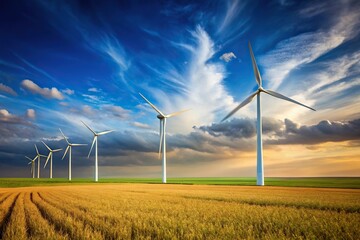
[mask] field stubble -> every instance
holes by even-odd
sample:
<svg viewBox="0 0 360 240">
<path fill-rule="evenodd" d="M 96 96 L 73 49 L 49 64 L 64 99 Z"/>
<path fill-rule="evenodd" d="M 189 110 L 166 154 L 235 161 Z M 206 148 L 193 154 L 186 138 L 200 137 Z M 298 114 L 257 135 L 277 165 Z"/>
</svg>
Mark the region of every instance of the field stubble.
<svg viewBox="0 0 360 240">
<path fill-rule="evenodd" d="M 127 184 L 103 185 L 79 186 L 36 187 L 9 189 L 0 189 L 0 223 L 2 239 L 252 239 L 256 238 L 273 239 L 357 239 L 360 234 L 360 189 L 337 189 L 270 187 L 210 186 Z"/>
</svg>

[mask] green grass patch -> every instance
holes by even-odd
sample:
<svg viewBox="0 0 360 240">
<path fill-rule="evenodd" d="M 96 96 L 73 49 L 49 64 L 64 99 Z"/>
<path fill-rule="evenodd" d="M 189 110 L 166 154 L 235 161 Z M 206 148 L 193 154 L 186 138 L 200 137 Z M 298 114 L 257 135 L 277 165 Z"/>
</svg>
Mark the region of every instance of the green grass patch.
<svg viewBox="0 0 360 240">
<path fill-rule="evenodd" d="M 113 183 L 138 183 L 157 184 L 161 183 L 161 178 L 105 178 L 99 179 L 99 183 L 95 183 L 92 179 L 85 179 L 79 178 L 69 181 L 63 178 L 56 178 L 52 179 L 44 178 L 39 179 L 25 178 L 0 178 L 0 187 L 10 188 L 15 187 L 40 186 L 55 185 L 75 185 L 90 184 Z M 307 177 L 305 178 L 265 178 L 265 182 L 266 186 L 275 186 L 298 187 L 310 187 L 333 188 L 349 188 L 360 189 L 360 177 Z M 168 184 L 180 184 L 213 185 L 228 185 L 251 186 L 256 186 L 256 178 L 220 178 L 212 177 L 210 178 L 170 178 L 167 180 Z"/>
</svg>

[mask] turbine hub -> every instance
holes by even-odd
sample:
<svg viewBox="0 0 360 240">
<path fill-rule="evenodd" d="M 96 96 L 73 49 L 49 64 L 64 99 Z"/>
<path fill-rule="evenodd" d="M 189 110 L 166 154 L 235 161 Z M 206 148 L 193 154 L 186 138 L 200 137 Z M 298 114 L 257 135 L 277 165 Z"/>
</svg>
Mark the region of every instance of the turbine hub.
<svg viewBox="0 0 360 240">
<path fill-rule="evenodd" d="M 165 117 L 161 115 L 157 115 L 157 118 L 160 119 L 160 120 L 165 118 Z"/>
</svg>

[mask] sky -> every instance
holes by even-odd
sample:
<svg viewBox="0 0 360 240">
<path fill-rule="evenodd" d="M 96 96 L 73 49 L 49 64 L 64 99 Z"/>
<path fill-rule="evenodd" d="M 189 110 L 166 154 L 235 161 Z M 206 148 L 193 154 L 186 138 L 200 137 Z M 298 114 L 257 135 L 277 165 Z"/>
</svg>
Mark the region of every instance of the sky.
<svg viewBox="0 0 360 240">
<path fill-rule="evenodd" d="M 72 177 L 92 178 L 94 174 L 94 152 L 87 158 L 93 135 L 80 121 L 85 122 L 97 131 L 112 130 L 116 131 L 99 137 L 99 177 L 161 177 L 161 161 L 158 157 L 159 139 L 159 123 L 156 112 L 140 97 L 139 91 L 165 114 L 191 108 L 191 110 L 167 120 L 167 177 L 256 177 L 256 101 L 251 102 L 226 121 L 220 121 L 257 88 L 248 47 L 250 41 L 259 67 L 265 89 L 271 89 L 316 109 L 316 113 L 301 106 L 262 94 L 264 161 L 265 177 L 360 176 L 360 2 L 355 0 L 306 1 L 284 0 L 262 1 L 69 1 L 0 1 L 0 177 L 30 177 L 30 166 L 25 156 L 36 157 L 34 143 L 45 156 L 49 153 L 41 141 L 53 148 L 66 148 L 66 143 L 60 134 L 59 127 L 72 143 L 84 143 L 88 146 L 73 148 Z M 54 177 L 67 178 L 68 156 L 61 160 L 64 151 L 54 154 Z M 49 177 L 49 166 L 41 169 L 41 177 Z"/>
</svg>

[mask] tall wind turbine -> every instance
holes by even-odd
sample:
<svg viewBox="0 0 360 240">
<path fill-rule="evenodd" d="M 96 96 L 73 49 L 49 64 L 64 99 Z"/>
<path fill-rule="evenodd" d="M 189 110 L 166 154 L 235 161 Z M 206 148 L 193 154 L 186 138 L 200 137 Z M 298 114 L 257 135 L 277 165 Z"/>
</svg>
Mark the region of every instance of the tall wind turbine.
<svg viewBox="0 0 360 240">
<path fill-rule="evenodd" d="M 68 176 L 68 180 L 71 181 L 71 161 L 72 151 L 72 147 L 77 146 L 84 146 L 88 144 L 78 144 L 70 143 L 67 139 L 67 138 L 61 130 L 59 127 L 59 129 L 60 131 L 68 145 L 62 158 L 63 160 L 69 150 L 69 161 Z"/>
<path fill-rule="evenodd" d="M 37 159 L 37 155 L 34 159 L 32 159 L 26 156 L 25 157 L 31 161 L 29 162 L 28 165 L 31 164 L 31 170 L 32 178 L 35 178 L 35 160 Z"/>
<path fill-rule="evenodd" d="M 98 136 L 104 135 L 110 133 L 114 131 L 115 130 L 109 130 L 97 133 L 86 124 L 82 121 L 81 121 L 93 134 L 94 136 L 90 151 L 89 150 L 88 159 L 90 155 L 93 147 L 95 143 L 95 182 L 98 182 L 98 142 L 97 140 Z"/>
<path fill-rule="evenodd" d="M 261 100 L 260 96 L 262 92 L 270 95 L 274 97 L 294 103 L 302 106 L 314 111 L 316 110 L 303 104 L 283 95 L 271 90 L 266 90 L 262 88 L 262 80 L 252 49 L 250 42 L 249 43 L 249 47 L 255 78 L 258 85 L 258 89 L 248 97 L 234 109 L 222 120 L 222 122 L 226 120 L 240 109 L 252 101 L 255 96 L 257 96 L 257 185 L 262 186 L 264 185 L 264 177 L 263 162 L 262 131 L 262 127 L 261 104 Z"/>
<path fill-rule="evenodd" d="M 35 144 L 35 147 L 37 154 L 36 158 L 38 159 L 38 167 L 37 178 L 40 178 L 40 167 L 41 157 L 46 157 L 45 155 L 41 155 L 39 152 L 37 147 L 35 143 L 34 146 Z"/>
<path fill-rule="evenodd" d="M 42 141 L 42 142 L 49 151 L 49 152 L 45 165 L 44 163 L 44 168 L 45 168 L 48 162 L 48 161 L 50 157 L 50 177 L 52 180 L 52 164 L 53 156 L 53 152 L 57 152 L 63 150 L 61 149 L 55 149 L 53 150 L 47 145 Z"/>
<path fill-rule="evenodd" d="M 140 93 L 139 93 L 142 98 L 158 113 L 157 117 L 160 121 L 160 138 L 159 155 L 159 159 L 162 155 L 162 183 L 166 183 L 166 119 L 184 112 L 189 110 L 191 109 L 188 109 L 172 113 L 167 115 L 162 113 L 159 109 L 148 100 Z M 162 150 L 162 154 L 161 154 L 161 150 Z"/>
</svg>

